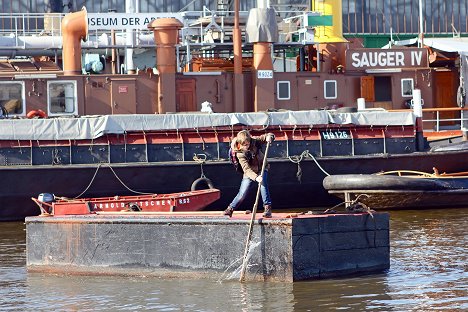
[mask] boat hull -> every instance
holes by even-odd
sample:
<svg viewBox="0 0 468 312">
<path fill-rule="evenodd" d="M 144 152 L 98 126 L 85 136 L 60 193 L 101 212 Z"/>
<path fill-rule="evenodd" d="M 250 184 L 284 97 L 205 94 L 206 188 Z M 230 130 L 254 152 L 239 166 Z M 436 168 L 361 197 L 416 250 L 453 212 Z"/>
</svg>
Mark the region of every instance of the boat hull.
<svg viewBox="0 0 468 312">
<path fill-rule="evenodd" d="M 468 190 L 439 190 L 435 191 L 419 190 L 409 190 L 401 189 L 399 190 L 349 190 L 348 193 L 351 199 L 357 198 L 359 196 L 359 201 L 372 209 L 420 209 L 458 207 L 468 207 Z M 336 195 L 344 201 L 345 199 L 345 193 L 341 191 L 331 191 L 330 193 Z M 367 196 L 360 196 L 361 194 L 365 194 Z"/>
<path fill-rule="evenodd" d="M 125 187 L 140 192 L 155 193 L 169 193 L 186 191 L 201 174 L 200 164 L 195 162 L 163 162 L 159 163 L 138 163 L 105 165 L 10 166 L 0 170 L 0 179 L 16 186 L 13 190 L 5 186 L 0 192 L 0 220 L 20 220 L 27 216 L 40 215 L 39 209 L 30 199 L 44 192 L 67 197 L 103 197 L 111 195 L 135 195 Z M 313 159 L 308 158 L 299 163 L 300 171 L 297 164 L 285 159 L 270 159 L 270 190 L 273 202 L 273 209 L 327 207 L 339 203 L 339 199 L 327 192 L 321 183 L 326 175 L 317 165 Z M 424 152 L 401 155 L 393 155 L 383 154 L 368 156 L 316 157 L 317 161 L 324 170 L 330 174 L 372 173 L 400 169 L 408 169 L 422 171 L 432 171 L 433 164 L 444 164 L 438 169 L 442 172 L 468 171 L 467 155 L 468 151 L 450 151 L 441 153 Z M 221 190 L 221 198 L 206 208 L 208 210 L 224 210 L 237 193 L 242 176 L 237 173 L 228 161 L 210 161 L 203 164 L 203 172 L 216 188 Z M 253 190 L 240 209 L 251 209 L 254 201 L 255 191 Z M 300 181 L 297 177 L 300 172 Z"/>
<path fill-rule="evenodd" d="M 372 209 L 402 209 L 415 208 L 466 207 L 468 202 L 468 177 L 460 176 L 448 177 L 450 176 L 429 176 L 425 177 L 421 176 L 379 175 L 371 174 L 350 174 L 348 175 L 335 175 L 326 177 L 323 182 L 323 186 L 330 193 L 342 199 L 349 207 L 361 203 Z"/>
</svg>

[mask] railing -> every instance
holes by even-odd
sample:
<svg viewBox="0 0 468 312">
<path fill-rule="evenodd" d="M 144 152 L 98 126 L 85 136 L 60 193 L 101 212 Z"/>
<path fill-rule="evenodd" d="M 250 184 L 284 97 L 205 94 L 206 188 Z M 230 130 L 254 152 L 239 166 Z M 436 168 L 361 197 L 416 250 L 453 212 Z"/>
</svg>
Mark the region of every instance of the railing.
<svg viewBox="0 0 468 312">
<path fill-rule="evenodd" d="M 57 13 L 14 13 L 12 14 L 0 13 L 0 35 L 8 35 L 12 34 L 24 36 L 31 35 L 38 35 L 48 30 L 53 31 L 57 34 L 60 32 L 60 23 L 65 14 Z"/>
<path fill-rule="evenodd" d="M 2 42 L 0 42 L 0 48 L 16 48 L 20 49 L 24 47 L 24 43 L 18 38 L 21 36 L 61 36 L 61 21 L 65 14 L 59 13 L 16 13 L 12 14 L 0 13 L 0 37 L 9 38 L 8 45 L 2 46 Z M 188 44 L 202 41 L 209 30 L 220 32 L 222 37 L 226 33 L 232 33 L 234 11 L 212 11 L 205 9 L 202 11 L 186 11 L 184 17 L 184 27 L 181 33 L 184 37 L 182 41 Z M 92 42 L 100 42 L 97 38 L 103 34 L 107 34 L 111 37 L 110 30 L 104 30 L 94 29 L 89 31 L 88 39 Z M 276 11 L 277 15 L 280 17 L 301 16 L 302 11 Z M 134 29 L 135 37 L 140 39 L 151 32 L 147 30 L 140 30 Z M 239 12 L 242 24 L 246 22 L 249 12 L 245 11 Z M 115 29 L 115 35 L 127 36 L 126 29 Z M 280 38 L 286 38 L 290 29 L 280 32 Z M 125 43 L 124 47 L 132 48 L 133 46 Z M 12 40 L 16 40 L 14 46 L 10 44 Z"/>
<path fill-rule="evenodd" d="M 423 127 L 425 131 L 429 131 L 439 132 L 455 130 L 468 130 L 468 108 L 453 107 L 451 108 L 423 108 L 422 111 L 423 114 L 422 119 L 423 123 Z M 443 117 L 442 114 L 450 114 L 451 112 L 458 116 L 454 117 Z M 409 111 L 406 109 L 399 109 L 397 110 L 389 110 L 392 111 Z"/>
<path fill-rule="evenodd" d="M 468 128 L 468 108 L 453 107 L 455 108 L 427 108 L 423 109 L 423 123 L 430 124 L 434 125 L 433 131 L 439 132 L 445 130 L 460 130 Z M 441 116 L 442 113 L 459 112 L 459 116 L 454 118 L 453 117 L 445 118 Z M 431 114 L 433 116 L 427 116 Z"/>
</svg>

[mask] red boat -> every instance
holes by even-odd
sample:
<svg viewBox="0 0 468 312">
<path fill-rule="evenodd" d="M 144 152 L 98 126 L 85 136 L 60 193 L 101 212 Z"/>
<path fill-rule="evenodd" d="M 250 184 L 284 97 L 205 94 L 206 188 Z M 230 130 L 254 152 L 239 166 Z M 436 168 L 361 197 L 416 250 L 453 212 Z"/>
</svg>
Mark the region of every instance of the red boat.
<svg viewBox="0 0 468 312">
<path fill-rule="evenodd" d="M 43 214 L 50 214 L 55 216 L 62 215 L 75 215 L 92 214 L 99 211 L 112 212 L 138 211 L 145 212 L 165 212 L 188 211 L 198 211 L 202 209 L 220 198 L 220 189 L 205 189 L 191 191 L 166 194 L 149 194 L 133 196 L 120 196 L 93 198 L 85 198 L 75 199 L 57 198 L 51 194 L 42 194 L 37 198 L 31 198 L 40 207 Z"/>
</svg>

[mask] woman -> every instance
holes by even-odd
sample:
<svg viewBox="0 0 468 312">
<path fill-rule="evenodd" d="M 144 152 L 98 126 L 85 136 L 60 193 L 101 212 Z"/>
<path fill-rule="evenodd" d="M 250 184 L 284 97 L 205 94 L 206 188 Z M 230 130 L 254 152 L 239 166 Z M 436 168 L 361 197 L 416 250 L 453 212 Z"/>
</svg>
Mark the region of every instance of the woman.
<svg viewBox="0 0 468 312">
<path fill-rule="evenodd" d="M 260 190 L 264 207 L 264 211 L 263 216 L 270 219 L 272 215 L 272 206 L 268 186 L 268 164 L 266 166 L 262 177 L 261 173 L 264 156 L 261 150 L 261 146 L 266 143 L 270 144 L 274 139 L 274 135 L 271 133 L 265 134 L 258 137 L 252 137 L 248 130 L 242 130 L 237 135 L 231 144 L 232 150 L 234 151 L 243 172 L 243 178 L 238 193 L 226 210 L 224 210 L 224 215 L 231 217 L 235 209 L 237 209 L 247 196 L 253 183 L 256 182 L 261 183 Z"/>
</svg>

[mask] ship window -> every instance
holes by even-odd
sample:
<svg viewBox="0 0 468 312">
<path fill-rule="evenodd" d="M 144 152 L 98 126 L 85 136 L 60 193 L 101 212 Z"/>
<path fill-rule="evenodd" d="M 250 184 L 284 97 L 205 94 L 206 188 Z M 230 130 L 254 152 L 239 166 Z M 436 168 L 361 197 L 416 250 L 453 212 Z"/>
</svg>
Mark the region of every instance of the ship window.
<svg viewBox="0 0 468 312">
<path fill-rule="evenodd" d="M 288 81 L 278 81 L 277 84 L 277 99 L 280 100 L 289 100 L 290 98 L 290 82 Z"/>
<path fill-rule="evenodd" d="M 374 97 L 376 102 L 387 102 L 392 101 L 392 80 L 390 76 L 375 76 L 374 79 L 374 93 L 375 93 Z"/>
<path fill-rule="evenodd" d="M 336 80 L 325 80 L 324 83 L 324 98 L 327 99 L 336 99 L 337 97 L 337 84 Z"/>
<path fill-rule="evenodd" d="M 24 82 L 0 82 L 0 102 L 1 110 L 0 115 L 25 115 L 25 93 Z"/>
<path fill-rule="evenodd" d="M 48 105 L 49 115 L 58 115 L 77 114 L 77 102 L 76 81 L 48 81 Z"/>
<path fill-rule="evenodd" d="M 411 97 L 413 96 L 414 82 L 412 78 L 401 79 L 401 86 L 402 96 L 405 97 Z"/>
</svg>

